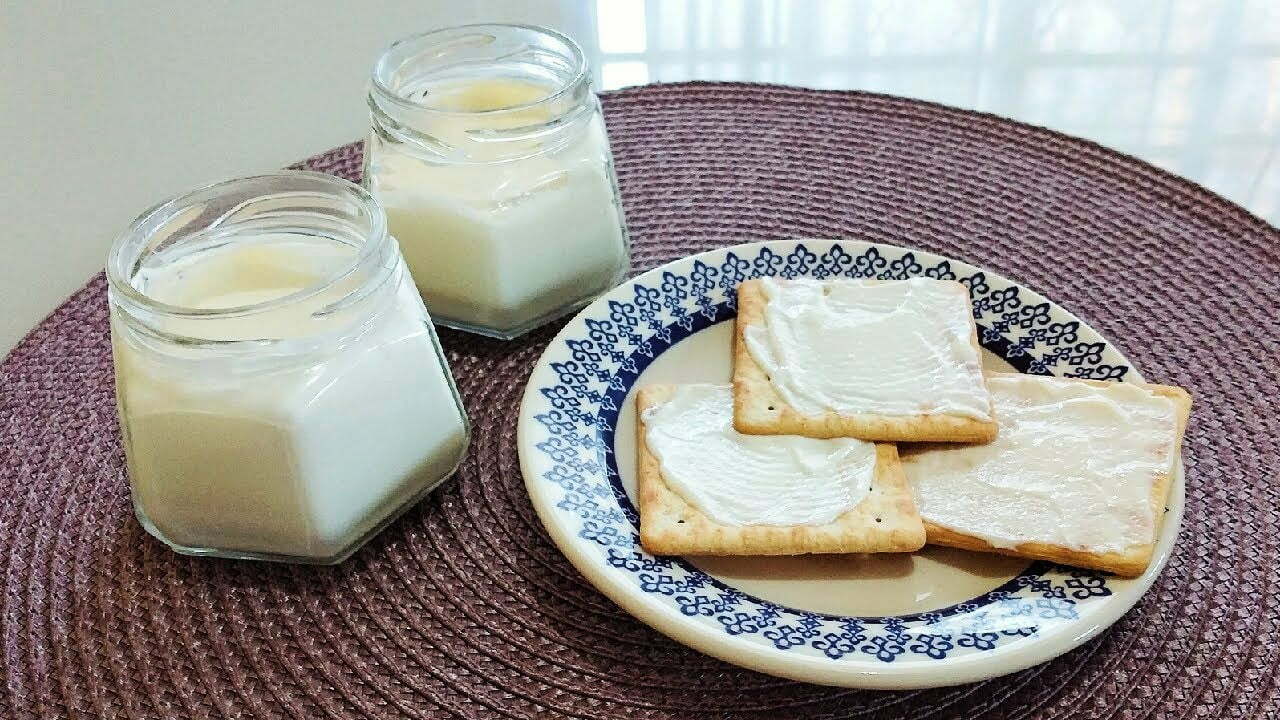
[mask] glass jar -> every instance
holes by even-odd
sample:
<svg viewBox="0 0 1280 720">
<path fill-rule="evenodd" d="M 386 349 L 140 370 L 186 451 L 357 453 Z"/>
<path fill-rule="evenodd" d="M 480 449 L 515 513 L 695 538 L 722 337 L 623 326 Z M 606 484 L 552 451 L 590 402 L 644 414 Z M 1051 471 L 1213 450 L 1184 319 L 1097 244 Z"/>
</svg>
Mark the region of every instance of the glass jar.
<svg viewBox="0 0 1280 720">
<path fill-rule="evenodd" d="M 454 471 L 467 447 L 470 428 L 427 312 L 410 280 L 397 244 L 387 231 L 384 212 L 363 188 L 329 175 L 288 171 L 213 185 L 166 202 L 143 214 L 112 246 L 107 265 L 117 397 L 135 512 L 145 529 L 180 553 L 315 563 L 340 562 Z"/>
<path fill-rule="evenodd" d="M 387 210 L 391 231 L 400 244 L 412 274 L 437 323 L 507 340 L 574 310 L 616 285 L 625 275 L 630 262 L 628 242 L 605 125 L 581 49 L 570 39 L 549 29 L 509 25 L 471 25 L 413 36 L 392 44 L 375 65 L 369 95 L 372 130 L 365 154 L 365 184 Z"/>
</svg>

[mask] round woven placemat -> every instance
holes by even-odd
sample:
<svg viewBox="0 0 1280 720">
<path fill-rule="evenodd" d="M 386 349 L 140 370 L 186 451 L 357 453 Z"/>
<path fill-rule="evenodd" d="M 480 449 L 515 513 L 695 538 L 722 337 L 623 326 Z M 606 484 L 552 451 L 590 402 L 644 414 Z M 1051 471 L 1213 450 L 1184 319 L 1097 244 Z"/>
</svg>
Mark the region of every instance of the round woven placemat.
<svg viewBox="0 0 1280 720">
<path fill-rule="evenodd" d="M 1048 664 L 978 685 L 905 693 L 853 691 L 793 683 L 734 668 L 681 647 L 632 619 L 591 588 L 551 544 L 527 500 L 517 463 L 514 420 L 526 378 L 557 326 L 508 344 L 445 330 L 441 336 L 476 430 L 469 454 L 456 477 L 346 563 L 334 569 L 181 558 L 145 534 L 131 513 L 115 412 L 103 280 L 97 277 L 36 328 L 0 366 L 0 555 L 4 717 L 256 718 L 617 717 L 873 718 L 1274 716 L 1280 696 L 1280 486 L 1277 482 L 1280 231 L 1199 187 L 1096 145 L 994 117 L 884 96 L 749 85 L 696 83 L 632 89 L 603 97 L 639 271 L 705 249 L 749 240 L 803 236 L 848 237 L 915 246 L 991 268 L 1048 294 L 1113 339 L 1149 378 L 1188 387 L 1198 402 L 1186 442 L 1187 504 L 1184 530 L 1170 564 L 1145 600 L 1102 637 Z M 311 159 L 305 166 L 357 179 L 361 152 L 357 143 Z"/>
</svg>

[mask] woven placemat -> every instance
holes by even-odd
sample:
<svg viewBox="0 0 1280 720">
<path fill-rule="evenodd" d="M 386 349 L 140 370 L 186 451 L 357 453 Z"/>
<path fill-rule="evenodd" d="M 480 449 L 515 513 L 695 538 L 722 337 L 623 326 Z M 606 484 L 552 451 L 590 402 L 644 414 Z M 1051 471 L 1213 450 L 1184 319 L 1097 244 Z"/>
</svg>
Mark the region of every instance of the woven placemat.
<svg viewBox="0 0 1280 720">
<path fill-rule="evenodd" d="M 1112 338 L 1149 378 L 1188 387 L 1198 402 L 1186 444 L 1187 500 L 1184 530 L 1169 566 L 1145 600 L 1104 635 L 1055 661 L 1008 677 L 958 688 L 896 693 L 841 690 L 789 682 L 741 670 L 685 649 L 629 617 L 588 585 L 550 543 L 526 497 L 517 461 L 514 422 L 525 380 L 557 326 L 508 344 L 449 331 L 440 333 L 476 431 L 458 475 L 345 564 L 332 569 L 182 558 L 144 534 L 131 512 L 116 421 L 103 280 L 98 276 L 36 328 L 0 366 L 0 555 L 4 717 L 254 718 L 617 717 L 871 718 L 1275 716 L 1280 695 L 1280 500 L 1277 398 L 1280 367 L 1280 231 L 1199 187 L 1096 145 L 993 117 L 884 96 L 751 85 L 696 83 L 647 87 L 608 94 L 603 98 L 639 270 L 704 249 L 751 240 L 802 236 L 847 237 L 914 246 L 986 266 L 1047 294 Z M 305 166 L 357 179 L 362 151 L 357 143 L 311 159 Z"/>
</svg>

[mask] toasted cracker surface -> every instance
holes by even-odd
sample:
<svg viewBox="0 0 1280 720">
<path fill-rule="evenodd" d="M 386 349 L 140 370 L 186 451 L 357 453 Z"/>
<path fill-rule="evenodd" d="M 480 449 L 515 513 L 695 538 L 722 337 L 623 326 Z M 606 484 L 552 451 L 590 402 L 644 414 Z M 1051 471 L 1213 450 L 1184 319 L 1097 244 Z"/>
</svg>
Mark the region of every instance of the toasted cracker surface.
<svg viewBox="0 0 1280 720">
<path fill-rule="evenodd" d="M 746 327 L 765 325 L 765 310 L 768 300 L 760 280 L 748 280 L 738 287 L 738 314 L 735 325 L 733 357 L 734 425 L 739 432 L 758 435 L 783 434 L 822 438 L 850 437 L 879 442 L 988 442 L 995 438 L 999 425 L 993 420 L 983 420 L 951 414 L 881 415 L 870 413 L 851 414 L 828 411 L 818 415 L 805 415 L 787 403 L 772 384 L 767 374 L 749 352 L 745 339 Z M 979 351 L 976 329 L 971 320 L 971 343 Z M 968 293 L 960 283 L 955 284 L 962 289 L 964 300 L 968 303 Z"/>
<path fill-rule="evenodd" d="M 1060 545 L 1038 542 L 1023 543 L 1013 548 L 998 548 L 980 538 L 924 520 L 928 543 L 932 544 L 1033 559 L 1046 560 L 1060 564 L 1106 571 L 1131 578 L 1142 574 L 1151 562 L 1163 522 L 1172 476 L 1168 473 L 1161 473 L 1155 478 L 1151 488 L 1150 499 L 1155 525 L 1153 542 L 1131 546 L 1122 552 L 1086 552 Z M 1174 454 L 1180 454 L 1182 440 L 1189 417 L 1192 398 L 1183 388 L 1147 383 L 1146 388 L 1173 401 L 1178 422 L 1174 446 Z M 926 447 L 904 448 L 903 463 L 909 465 L 915 454 L 928 451 Z M 1105 386 L 1112 383 L 1092 380 L 1077 380 L 1094 386 Z"/>
<path fill-rule="evenodd" d="M 857 505 L 828 524 L 788 526 L 736 526 L 717 523 L 688 502 L 665 483 L 658 459 L 649 451 L 646 440 L 647 428 L 643 419 L 644 409 L 664 403 L 676 389 L 674 385 L 656 385 L 640 389 L 637 396 L 637 443 L 638 503 L 641 520 L 641 542 L 647 551 L 660 555 L 794 555 L 812 553 L 913 552 L 924 545 L 925 533 L 894 444 L 878 444 L 876 467 L 871 492 Z"/>
</svg>

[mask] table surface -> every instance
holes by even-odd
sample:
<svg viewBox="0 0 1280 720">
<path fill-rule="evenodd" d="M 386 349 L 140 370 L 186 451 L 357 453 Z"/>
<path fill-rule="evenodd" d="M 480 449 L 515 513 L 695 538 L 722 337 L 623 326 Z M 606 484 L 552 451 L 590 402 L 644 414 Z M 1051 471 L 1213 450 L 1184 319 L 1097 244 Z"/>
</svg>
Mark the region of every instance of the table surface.
<svg viewBox="0 0 1280 720">
<path fill-rule="evenodd" d="M 59 3 L 8 3 L 0 11 L 0 141 L 9 169 L 0 182 L 9 227 L 0 240 L 5 260 L 0 266 L 0 353 L 7 349 L 101 266 L 111 240 L 137 213 L 162 199 L 206 182 L 275 168 L 363 135 L 366 119 L 363 95 L 367 72 L 381 47 L 397 37 L 438 26 L 481 21 L 535 22 L 560 28 L 585 46 L 601 89 L 693 79 L 742 80 L 891 93 L 984 110 L 1089 138 L 1195 180 L 1275 224 L 1280 220 L 1280 8 L 1274 0 L 1136 0 L 1132 2 L 1019 2 L 1015 0 L 876 1 L 491 0 L 463 3 L 394 0 L 371 12 L 360 5 L 322 0 L 300 7 L 249 2 L 194 4 L 142 0 L 118 5 L 66 8 Z"/>
<path fill-rule="evenodd" d="M 20 720 L 63 716 L 120 718 L 564 717 L 651 720 L 704 716 L 763 720 L 861 718 L 1275 718 L 1280 699 L 1280 508 L 1276 501 L 1280 419 L 1274 412 L 1275 306 L 1256 300 L 1280 296 L 1280 230 L 1192 184 L 1089 142 L 946 106 L 864 93 L 829 93 L 777 86 L 713 83 L 645 86 L 604 97 L 637 270 L 735 242 L 747 231 L 774 237 L 855 237 L 961 258 L 1037 289 L 1088 321 L 1149 378 L 1189 389 L 1197 405 L 1183 444 L 1188 499 L 1170 562 L 1144 600 L 1107 632 L 1057 660 L 987 683 L 908 693 L 862 692 L 786 682 L 726 666 L 655 633 L 597 592 L 551 544 L 530 503 L 515 445 L 515 426 L 527 378 L 559 324 L 505 342 L 445 329 L 439 335 L 473 426 L 469 453 L 457 473 L 348 562 L 333 568 L 183 558 L 150 539 L 133 517 L 116 419 L 111 356 L 101 275 L 63 307 L 0 366 L 0 668 L 0 716 Z M 1003 353 L 1068 374 L 1114 377 L 1119 371 L 1069 325 L 1048 324 L 1034 300 L 973 277 L 976 320 L 1001 336 L 1020 338 Z M 647 365 L 645 338 L 669 323 L 675 338 L 683 331 L 672 312 L 634 307 L 577 344 L 582 362 L 557 370 L 572 392 L 550 392 L 567 417 L 596 416 L 604 380 L 623 357 Z M 691 584 L 711 612 L 735 604 L 726 632 L 757 634 L 779 647 L 808 639 L 806 624 Z M 570 464 L 535 480 L 585 497 L 593 440 L 550 417 L 545 452 Z M 859 623 L 815 639 L 836 653 L 937 655 L 956 643 L 903 627 L 902 642 L 859 642 Z M 592 536 L 607 544 L 618 562 L 651 577 L 653 592 L 681 594 L 685 586 L 661 564 L 628 554 L 635 535 L 605 512 Z M 1038 586 L 1033 615 L 1058 614 L 1093 589 L 1080 583 L 1071 589 Z M 312 159 L 308 167 L 357 178 L 362 158 L 357 142 Z M 848 269 L 906 272 L 872 253 L 828 259 Z M 595 516 L 589 501 L 566 498 L 565 510 Z M 737 263 L 706 275 L 731 281 L 746 269 Z M 779 128 L 795 129 L 794 143 L 776 143 Z"/>
</svg>

